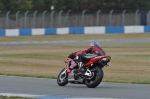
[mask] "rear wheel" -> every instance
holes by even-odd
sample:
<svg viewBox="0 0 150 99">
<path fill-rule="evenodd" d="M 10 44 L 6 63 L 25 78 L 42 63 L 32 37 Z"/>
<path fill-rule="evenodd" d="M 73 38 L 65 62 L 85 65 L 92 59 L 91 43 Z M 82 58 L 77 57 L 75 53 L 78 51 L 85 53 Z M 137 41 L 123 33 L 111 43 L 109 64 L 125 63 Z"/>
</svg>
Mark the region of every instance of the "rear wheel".
<svg viewBox="0 0 150 99">
<path fill-rule="evenodd" d="M 57 78 L 57 84 L 60 86 L 66 86 L 64 85 L 68 84 L 68 77 L 65 67 L 59 74 Z"/>
<path fill-rule="evenodd" d="M 91 79 L 86 79 L 85 81 L 85 85 L 89 88 L 94 88 L 98 86 L 101 82 L 103 78 L 103 76 L 104 74 L 102 69 L 98 67 L 94 68 L 92 71 L 91 69 L 93 76 Z"/>
</svg>

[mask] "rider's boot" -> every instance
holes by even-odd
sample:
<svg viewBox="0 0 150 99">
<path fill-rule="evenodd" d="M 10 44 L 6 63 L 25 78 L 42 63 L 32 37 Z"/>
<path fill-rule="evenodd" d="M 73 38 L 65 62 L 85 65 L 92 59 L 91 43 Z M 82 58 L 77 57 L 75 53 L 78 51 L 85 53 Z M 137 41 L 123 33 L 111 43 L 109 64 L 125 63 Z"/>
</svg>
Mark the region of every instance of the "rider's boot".
<svg viewBox="0 0 150 99">
<path fill-rule="evenodd" d="M 80 72 L 84 73 L 85 72 L 84 65 L 82 62 L 78 62 L 79 70 Z"/>
</svg>

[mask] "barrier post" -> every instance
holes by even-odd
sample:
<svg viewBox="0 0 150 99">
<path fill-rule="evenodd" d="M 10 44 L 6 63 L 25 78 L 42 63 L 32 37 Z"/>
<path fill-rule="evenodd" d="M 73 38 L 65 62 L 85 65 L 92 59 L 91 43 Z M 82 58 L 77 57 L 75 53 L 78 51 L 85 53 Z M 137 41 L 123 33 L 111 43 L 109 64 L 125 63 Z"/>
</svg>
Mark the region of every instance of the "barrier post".
<svg viewBox="0 0 150 99">
<path fill-rule="evenodd" d="M 110 11 L 109 20 L 109 24 L 111 27 L 112 23 L 112 14 L 114 10 L 112 10 Z"/>
<path fill-rule="evenodd" d="M 137 15 L 139 11 L 140 10 L 136 10 L 135 15 L 135 25 L 137 25 L 138 21 L 138 16 Z"/>
<path fill-rule="evenodd" d="M 25 12 L 24 23 L 24 28 L 26 28 L 27 19 L 27 15 L 29 11 L 27 11 Z"/>
<path fill-rule="evenodd" d="M 42 14 L 42 26 L 44 29 L 45 21 L 45 13 L 48 11 L 44 11 Z"/>
<path fill-rule="evenodd" d="M 19 10 L 16 14 L 16 28 L 18 28 L 18 15 L 20 12 Z"/>
<path fill-rule="evenodd" d="M 83 10 L 82 15 L 82 26 L 84 26 L 84 15 L 86 11 L 87 10 Z"/>
<path fill-rule="evenodd" d="M 8 11 L 6 15 L 6 30 L 8 27 L 8 21 L 9 15 L 11 11 Z"/>
<path fill-rule="evenodd" d="M 68 22 L 69 12 L 72 10 L 68 10 L 66 15 L 65 26 L 69 25 L 68 24 Z"/>
<path fill-rule="evenodd" d="M 124 17 L 125 19 L 125 14 L 126 10 L 125 9 L 122 13 L 122 25 L 124 25 L 124 19 L 125 21 Z"/>
<path fill-rule="evenodd" d="M 97 24 L 95 25 L 99 26 L 99 14 L 101 10 L 99 10 L 97 11 L 96 22 Z"/>
<path fill-rule="evenodd" d="M 36 15 L 38 11 L 35 11 L 34 13 L 34 17 L 33 28 L 36 28 Z"/>
<path fill-rule="evenodd" d="M 53 15 L 55 11 L 52 11 L 51 14 L 51 29 L 53 26 Z"/>
</svg>

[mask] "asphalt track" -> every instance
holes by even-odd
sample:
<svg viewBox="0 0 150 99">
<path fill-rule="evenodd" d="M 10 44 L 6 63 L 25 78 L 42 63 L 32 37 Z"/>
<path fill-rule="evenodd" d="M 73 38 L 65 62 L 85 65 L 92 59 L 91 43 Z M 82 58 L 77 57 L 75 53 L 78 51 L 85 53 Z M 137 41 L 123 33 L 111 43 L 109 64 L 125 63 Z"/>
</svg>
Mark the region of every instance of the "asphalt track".
<svg viewBox="0 0 150 99">
<path fill-rule="evenodd" d="M 103 82 L 96 88 L 88 88 L 84 85 L 80 85 L 70 84 L 67 85 L 62 87 L 58 86 L 55 79 L 48 79 L 32 78 L 14 77 L 0 76 L 0 92 L 3 93 L 23 93 L 37 95 L 42 95 L 37 97 L 41 97 L 43 99 L 68 99 L 75 98 L 80 99 L 80 98 L 99 99 L 149 99 L 150 95 L 150 85 L 142 84 L 131 84 L 113 83 L 107 83 Z"/>
<path fill-rule="evenodd" d="M 56 80 L 50 79 L 29 78 L 19 77 L 14 77 L 0 76 L 0 95 L 11 95 L 13 92 L 13 95 L 18 95 L 27 94 L 24 96 L 30 96 L 37 97 L 43 99 L 88 99 L 86 98 L 91 99 L 150 99 L 150 85 L 148 84 L 132 84 L 114 83 L 107 83 L 103 82 L 96 88 L 88 88 L 84 85 L 80 85 L 68 84 L 67 86 L 61 87 L 57 85 Z M 29 46 L 56 45 L 87 45 L 93 40 L 87 40 L 85 41 L 54 41 L 34 42 L 6 42 L 0 43 L 0 47 L 9 46 Z M 102 44 L 114 44 L 139 43 L 150 43 L 150 38 L 145 38 L 147 39 L 139 39 L 119 40 L 113 40 L 109 39 L 105 40 L 97 40 Z"/>
<path fill-rule="evenodd" d="M 94 41 L 92 40 L 85 40 L 75 41 L 71 40 L 69 41 L 65 40 L 67 41 L 47 41 L 37 42 L 39 41 L 35 42 L 2 42 L 0 43 L 0 47 L 5 46 L 44 46 L 49 45 L 47 46 L 56 45 L 64 45 L 68 46 L 73 45 L 89 45 L 91 41 Z M 100 40 L 96 40 L 101 44 L 127 44 L 142 43 L 150 43 L 150 38 L 144 38 L 142 39 L 128 39 L 122 40 L 110 39 Z"/>
</svg>

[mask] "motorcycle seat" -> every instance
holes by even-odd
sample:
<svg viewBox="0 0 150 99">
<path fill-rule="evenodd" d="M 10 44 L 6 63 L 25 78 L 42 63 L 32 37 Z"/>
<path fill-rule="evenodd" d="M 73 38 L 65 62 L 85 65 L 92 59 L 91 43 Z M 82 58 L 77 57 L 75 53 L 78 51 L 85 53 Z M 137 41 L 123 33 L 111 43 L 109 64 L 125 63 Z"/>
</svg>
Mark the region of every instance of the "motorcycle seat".
<svg viewBox="0 0 150 99">
<path fill-rule="evenodd" d="M 97 57 L 97 55 L 93 54 L 86 54 L 81 57 L 85 60 L 89 60 L 95 57 Z"/>
</svg>

